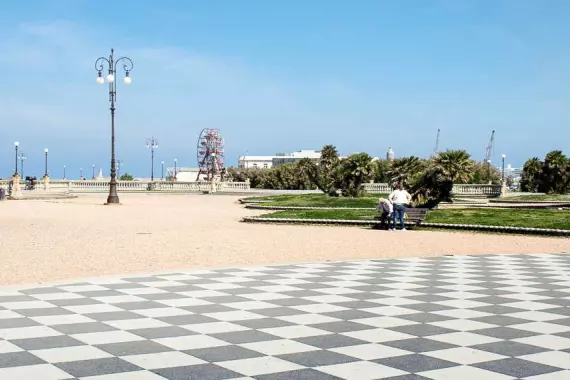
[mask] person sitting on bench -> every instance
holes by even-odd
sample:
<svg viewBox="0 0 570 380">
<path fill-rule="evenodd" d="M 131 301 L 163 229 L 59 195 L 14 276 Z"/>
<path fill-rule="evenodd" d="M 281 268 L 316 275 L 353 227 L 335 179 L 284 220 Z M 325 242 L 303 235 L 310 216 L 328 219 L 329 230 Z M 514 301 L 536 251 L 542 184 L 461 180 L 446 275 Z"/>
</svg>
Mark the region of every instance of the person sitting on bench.
<svg viewBox="0 0 570 380">
<path fill-rule="evenodd" d="M 390 224 L 390 218 L 393 212 L 393 208 L 392 203 L 388 200 L 383 198 L 379 198 L 378 202 L 377 209 L 381 214 L 380 219 L 382 228 L 388 228 L 389 230 Z"/>
</svg>

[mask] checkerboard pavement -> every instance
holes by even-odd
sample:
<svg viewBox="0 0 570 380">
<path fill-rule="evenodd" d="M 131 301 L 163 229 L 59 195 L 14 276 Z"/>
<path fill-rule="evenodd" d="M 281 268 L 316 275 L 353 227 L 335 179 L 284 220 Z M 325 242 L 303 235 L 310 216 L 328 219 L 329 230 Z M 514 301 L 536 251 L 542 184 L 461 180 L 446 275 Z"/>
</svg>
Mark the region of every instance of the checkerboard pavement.
<svg viewBox="0 0 570 380">
<path fill-rule="evenodd" d="M 61 380 L 67 379 L 122 380 L 193 379 L 206 380 L 234 379 L 281 380 L 345 379 L 438 380 L 502 380 L 513 379 L 558 380 L 570 379 L 570 255 L 492 255 L 488 256 L 446 256 L 430 259 L 370 260 L 212 270 L 196 270 L 136 277 L 132 276 L 14 290 L 0 288 L 0 379 Z"/>
</svg>

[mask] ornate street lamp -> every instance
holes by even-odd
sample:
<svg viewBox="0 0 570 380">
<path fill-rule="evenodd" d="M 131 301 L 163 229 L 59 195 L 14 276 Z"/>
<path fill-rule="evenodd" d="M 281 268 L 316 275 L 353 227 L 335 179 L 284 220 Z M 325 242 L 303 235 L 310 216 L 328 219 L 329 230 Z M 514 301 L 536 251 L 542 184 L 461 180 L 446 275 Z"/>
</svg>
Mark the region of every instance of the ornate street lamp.
<svg viewBox="0 0 570 380">
<path fill-rule="evenodd" d="M 158 148 L 158 143 L 159 143 L 158 139 L 157 139 L 153 137 L 150 137 L 146 139 L 146 147 L 150 149 L 151 151 L 151 181 L 154 181 L 154 153 L 156 148 Z"/>
<path fill-rule="evenodd" d="M 161 161 L 161 181 L 165 180 L 164 179 L 164 161 Z"/>
<path fill-rule="evenodd" d="M 45 157 L 45 166 L 44 177 L 48 177 L 48 148 L 46 148 L 44 149 Z"/>
<path fill-rule="evenodd" d="M 19 153 L 18 157 L 20 161 L 20 166 L 21 176 L 24 177 L 24 162 L 27 158 L 23 152 Z"/>
<path fill-rule="evenodd" d="M 15 174 L 13 175 L 18 175 L 18 153 L 19 143 L 17 140 L 15 143 L 14 141 L 15 153 Z"/>
<path fill-rule="evenodd" d="M 63 168 L 63 180 L 66 180 L 66 165 L 64 165 Z"/>
<path fill-rule="evenodd" d="M 502 183 L 504 183 L 505 179 L 505 163 L 506 155 L 504 154 L 502 154 Z"/>
<path fill-rule="evenodd" d="M 133 63 L 131 59 L 127 57 L 122 57 L 114 61 L 114 49 L 111 49 L 111 53 L 108 58 L 104 57 L 98 58 L 95 63 L 95 67 L 98 74 L 97 81 L 98 84 L 103 84 L 106 80 L 109 84 L 109 96 L 111 115 L 111 169 L 110 173 L 111 177 L 109 185 L 109 193 L 106 204 L 119 204 L 119 197 L 117 193 L 116 163 L 115 160 L 115 112 L 116 90 L 116 80 L 115 76 L 117 69 L 117 64 L 121 63 L 122 68 L 125 72 L 124 83 L 129 85 L 131 82 L 130 72 L 133 68 Z M 105 67 L 106 64 L 108 72 L 105 78 L 103 78 L 102 73 Z"/>
<path fill-rule="evenodd" d="M 92 178 L 94 181 L 95 177 L 95 164 L 92 164 Z"/>
</svg>

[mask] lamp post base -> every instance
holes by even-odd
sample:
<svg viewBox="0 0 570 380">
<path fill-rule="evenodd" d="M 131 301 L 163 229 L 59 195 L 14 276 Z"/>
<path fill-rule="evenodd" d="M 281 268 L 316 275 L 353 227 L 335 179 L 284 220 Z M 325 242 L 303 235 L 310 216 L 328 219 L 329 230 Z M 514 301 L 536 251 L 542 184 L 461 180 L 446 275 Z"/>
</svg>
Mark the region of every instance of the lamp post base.
<svg viewBox="0 0 570 380">
<path fill-rule="evenodd" d="M 105 204 L 106 205 L 120 205 L 119 197 L 117 196 L 110 196 L 112 195 L 108 196 L 107 201 Z"/>
</svg>

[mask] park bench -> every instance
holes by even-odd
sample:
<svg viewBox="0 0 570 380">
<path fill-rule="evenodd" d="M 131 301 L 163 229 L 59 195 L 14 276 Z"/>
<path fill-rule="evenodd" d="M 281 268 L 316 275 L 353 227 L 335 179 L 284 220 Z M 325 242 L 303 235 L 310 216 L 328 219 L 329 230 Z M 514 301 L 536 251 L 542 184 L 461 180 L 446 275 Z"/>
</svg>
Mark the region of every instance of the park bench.
<svg viewBox="0 0 570 380">
<path fill-rule="evenodd" d="M 407 208 L 405 214 L 405 219 L 404 221 L 407 226 L 417 226 L 421 224 L 425 219 L 427 215 L 428 208 Z M 382 229 L 383 225 L 387 227 L 387 224 L 383 224 L 381 219 L 381 215 L 378 215 L 373 218 L 379 221 L 374 227 L 376 229 Z M 393 218 L 390 216 L 390 220 Z"/>
</svg>

